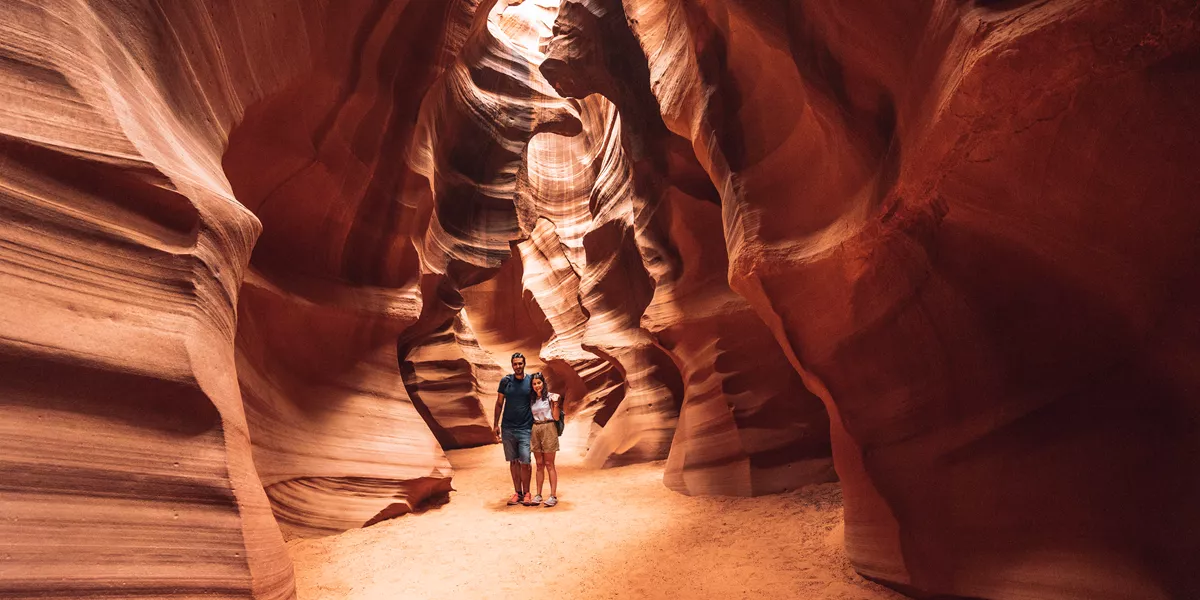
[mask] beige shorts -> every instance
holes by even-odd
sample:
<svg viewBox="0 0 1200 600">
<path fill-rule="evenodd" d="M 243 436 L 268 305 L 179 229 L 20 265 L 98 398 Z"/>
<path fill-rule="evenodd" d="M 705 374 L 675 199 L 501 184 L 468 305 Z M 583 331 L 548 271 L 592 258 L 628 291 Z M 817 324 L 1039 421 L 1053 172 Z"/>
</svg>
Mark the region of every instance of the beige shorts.
<svg viewBox="0 0 1200 600">
<path fill-rule="evenodd" d="M 548 423 L 535 423 L 532 430 L 531 444 L 532 452 L 536 453 L 543 452 L 557 452 L 559 449 L 559 442 L 556 424 L 553 421 Z"/>
</svg>

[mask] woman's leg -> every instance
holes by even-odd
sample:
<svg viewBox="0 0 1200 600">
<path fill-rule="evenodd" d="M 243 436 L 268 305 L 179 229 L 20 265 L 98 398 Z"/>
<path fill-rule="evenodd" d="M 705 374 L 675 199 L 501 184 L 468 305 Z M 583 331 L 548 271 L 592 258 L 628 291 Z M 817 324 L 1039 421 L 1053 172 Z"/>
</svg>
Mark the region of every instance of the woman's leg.
<svg viewBox="0 0 1200 600">
<path fill-rule="evenodd" d="M 555 458 L 556 452 L 546 452 L 541 455 L 545 459 L 547 467 L 549 471 L 549 478 L 551 490 L 551 496 L 556 498 L 557 482 L 557 473 L 555 463 Z M 541 459 L 539 459 L 539 494 L 541 487 Z"/>
<path fill-rule="evenodd" d="M 542 452 L 535 453 L 537 467 L 536 470 L 537 492 L 538 497 L 542 495 L 543 485 L 545 475 L 546 457 L 547 454 Z M 551 486 L 553 491 L 556 479 L 556 475 L 551 475 Z"/>
</svg>

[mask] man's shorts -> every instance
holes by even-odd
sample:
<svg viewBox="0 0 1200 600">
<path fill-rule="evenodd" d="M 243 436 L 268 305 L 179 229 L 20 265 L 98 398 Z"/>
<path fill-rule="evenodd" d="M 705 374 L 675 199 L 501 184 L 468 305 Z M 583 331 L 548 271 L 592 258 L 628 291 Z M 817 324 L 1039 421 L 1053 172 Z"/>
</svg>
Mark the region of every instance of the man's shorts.
<svg viewBox="0 0 1200 600">
<path fill-rule="evenodd" d="M 531 429 L 516 429 L 502 428 L 501 439 L 502 445 L 504 449 L 505 460 L 510 462 L 515 460 L 525 464 L 530 464 L 531 460 Z"/>
<path fill-rule="evenodd" d="M 532 432 L 532 450 L 535 452 L 555 452 L 559 451 L 559 438 L 556 425 L 553 421 L 546 423 L 535 423 Z"/>
</svg>

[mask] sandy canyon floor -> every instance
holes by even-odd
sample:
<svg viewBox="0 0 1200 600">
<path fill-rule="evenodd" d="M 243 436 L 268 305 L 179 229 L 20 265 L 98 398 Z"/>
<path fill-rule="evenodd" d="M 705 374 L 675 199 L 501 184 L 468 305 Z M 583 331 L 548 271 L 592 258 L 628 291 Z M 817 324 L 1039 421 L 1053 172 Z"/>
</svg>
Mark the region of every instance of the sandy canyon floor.
<svg viewBox="0 0 1200 600">
<path fill-rule="evenodd" d="M 662 486 L 662 462 L 597 471 L 566 464 L 560 466 L 560 504 L 553 508 L 504 505 L 511 484 L 499 445 L 448 453 L 456 470 L 450 503 L 335 537 L 290 541 L 300 600 L 381 600 L 430 598 L 499 599 L 631 599 L 750 598 L 863 600 L 898 599 L 903 597 L 865 580 L 851 570 L 841 545 L 842 511 L 840 489 L 836 484 L 817 485 L 778 495 L 758 498 L 687 497 Z"/>
</svg>

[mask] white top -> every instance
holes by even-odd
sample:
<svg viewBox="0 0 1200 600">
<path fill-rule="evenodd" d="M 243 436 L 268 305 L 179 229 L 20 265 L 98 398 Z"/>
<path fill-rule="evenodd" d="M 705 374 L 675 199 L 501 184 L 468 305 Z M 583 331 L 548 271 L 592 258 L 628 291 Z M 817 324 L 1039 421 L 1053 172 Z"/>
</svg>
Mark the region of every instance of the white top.
<svg viewBox="0 0 1200 600">
<path fill-rule="evenodd" d="M 535 422 L 553 421 L 551 406 L 551 402 L 555 402 L 559 401 L 559 395 L 551 392 L 547 394 L 548 398 L 544 399 L 535 398 L 531 403 L 531 408 Z"/>
</svg>

